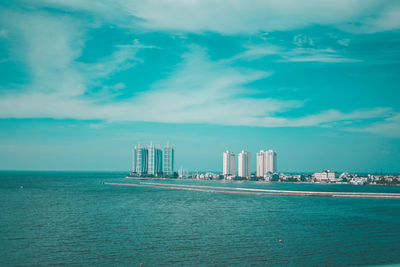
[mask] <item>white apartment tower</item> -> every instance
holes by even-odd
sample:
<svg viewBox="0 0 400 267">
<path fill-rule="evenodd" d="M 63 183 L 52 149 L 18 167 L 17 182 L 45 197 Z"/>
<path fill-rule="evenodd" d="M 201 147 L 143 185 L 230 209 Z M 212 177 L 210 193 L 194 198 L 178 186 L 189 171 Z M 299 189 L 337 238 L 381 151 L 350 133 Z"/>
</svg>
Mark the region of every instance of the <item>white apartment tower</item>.
<svg viewBox="0 0 400 267">
<path fill-rule="evenodd" d="M 227 175 L 226 176 L 230 175 L 234 176 L 235 174 L 235 154 L 231 151 L 227 150 L 226 152 L 223 152 L 223 175 Z"/>
<path fill-rule="evenodd" d="M 242 150 L 243 151 L 238 154 L 238 176 L 241 177 L 249 177 L 251 173 L 251 157 L 250 152 L 249 152 Z"/>
<path fill-rule="evenodd" d="M 265 173 L 266 173 L 265 162 L 265 153 L 262 149 L 261 151 L 257 153 L 256 158 L 256 176 L 259 177 L 264 177 Z"/>
<path fill-rule="evenodd" d="M 264 177 L 266 173 L 270 172 L 271 173 L 276 173 L 277 171 L 277 154 L 274 150 L 269 150 L 265 151 L 261 150 L 257 155 L 257 164 L 256 173 L 257 177 Z"/>
<path fill-rule="evenodd" d="M 272 150 L 267 150 L 269 151 L 265 151 L 264 156 L 265 154 L 265 160 L 264 158 L 265 164 L 265 173 L 269 172 L 274 173 L 278 172 L 277 171 L 277 155 L 276 151 Z"/>
</svg>

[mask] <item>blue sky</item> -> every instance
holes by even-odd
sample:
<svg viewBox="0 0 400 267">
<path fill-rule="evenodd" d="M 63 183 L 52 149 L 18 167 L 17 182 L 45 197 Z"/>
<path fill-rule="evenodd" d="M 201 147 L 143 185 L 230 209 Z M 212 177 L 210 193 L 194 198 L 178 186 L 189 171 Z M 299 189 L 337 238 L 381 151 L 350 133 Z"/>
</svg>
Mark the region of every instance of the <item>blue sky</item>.
<svg viewBox="0 0 400 267">
<path fill-rule="evenodd" d="M 9 1 L 0 4 L 0 169 L 69 170 L 130 170 L 131 148 L 136 142 L 165 144 L 168 140 L 176 146 L 176 165 L 195 170 L 222 170 L 222 151 L 229 149 L 237 153 L 243 149 L 251 151 L 255 170 L 255 153 L 261 149 L 275 149 L 278 153 L 278 170 L 283 171 L 310 171 L 332 169 L 341 171 L 400 172 L 400 1 L 355 0 L 337 1 L 295 0 L 275 1 L 140 1 L 116 0 L 103 1 L 53 0 Z"/>
</svg>

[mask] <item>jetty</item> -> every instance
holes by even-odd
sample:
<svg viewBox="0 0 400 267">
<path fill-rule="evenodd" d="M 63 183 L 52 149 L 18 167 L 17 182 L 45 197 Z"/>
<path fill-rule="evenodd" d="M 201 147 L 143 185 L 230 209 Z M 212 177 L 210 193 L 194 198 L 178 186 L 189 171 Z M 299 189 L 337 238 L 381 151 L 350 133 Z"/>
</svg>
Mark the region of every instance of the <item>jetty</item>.
<svg viewBox="0 0 400 267">
<path fill-rule="evenodd" d="M 207 186 L 178 184 L 156 183 L 145 182 L 135 183 L 120 183 L 104 182 L 104 184 L 109 185 L 140 187 L 156 188 L 174 190 L 179 190 L 203 192 L 214 193 L 232 194 L 253 195 L 282 196 L 297 196 L 320 197 L 330 197 L 353 198 L 367 198 L 390 199 L 400 199 L 400 193 L 384 193 L 362 192 L 330 192 L 308 191 L 279 190 L 260 189 L 250 188 L 226 187 Z"/>
</svg>

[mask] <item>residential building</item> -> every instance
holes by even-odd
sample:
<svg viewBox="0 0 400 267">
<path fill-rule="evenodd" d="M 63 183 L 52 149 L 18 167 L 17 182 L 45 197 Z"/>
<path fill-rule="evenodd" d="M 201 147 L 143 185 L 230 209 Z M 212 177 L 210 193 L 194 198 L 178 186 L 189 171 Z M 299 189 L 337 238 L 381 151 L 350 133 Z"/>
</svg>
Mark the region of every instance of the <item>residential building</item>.
<svg viewBox="0 0 400 267">
<path fill-rule="evenodd" d="M 274 173 L 278 172 L 277 171 L 277 155 L 276 151 L 272 150 L 267 150 L 269 151 L 265 151 L 264 154 L 265 173 L 269 172 Z"/>
<path fill-rule="evenodd" d="M 256 158 L 256 176 L 259 177 L 264 177 L 266 173 L 265 160 L 264 152 L 262 149 L 261 151 L 257 153 Z"/>
<path fill-rule="evenodd" d="M 249 152 L 242 150 L 243 151 L 238 154 L 238 176 L 241 177 L 246 178 L 244 177 L 249 177 L 251 173 L 251 157 L 250 152 Z"/>
<path fill-rule="evenodd" d="M 235 173 L 235 155 L 232 151 L 228 150 L 225 152 L 223 152 L 223 174 L 224 176 L 233 175 L 234 177 Z"/>
<path fill-rule="evenodd" d="M 162 154 L 162 150 L 158 147 L 155 146 L 151 143 L 148 147 L 148 174 L 152 175 L 156 175 L 156 176 L 162 173 L 163 172 L 162 165 L 162 159 L 163 161 Z"/>
<path fill-rule="evenodd" d="M 276 173 L 277 171 L 277 153 L 273 150 L 265 150 L 267 151 L 259 150 L 261 151 L 257 153 L 256 160 L 256 165 L 257 163 L 256 170 L 256 176 L 259 177 L 264 177 L 268 173 Z"/>
<path fill-rule="evenodd" d="M 148 152 L 147 147 L 146 147 L 139 144 L 135 146 L 133 150 L 133 171 L 140 175 L 145 174 L 147 174 L 148 170 Z"/>
<path fill-rule="evenodd" d="M 174 175 L 174 147 L 169 145 L 169 144 L 162 149 L 158 146 L 156 146 L 151 143 L 148 146 L 139 144 L 133 147 L 133 151 L 132 172 L 139 176 L 146 175 L 151 175 L 158 176 L 163 174 L 166 175 Z"/>
<path fill-rule="evenodd" d="M 173 175 L 174 173 L 174 147 L 167 144 L 168 145 L 163 148 L 163 164 L 162 162 L 163 174 L 166 175 Z"/>
</svg>

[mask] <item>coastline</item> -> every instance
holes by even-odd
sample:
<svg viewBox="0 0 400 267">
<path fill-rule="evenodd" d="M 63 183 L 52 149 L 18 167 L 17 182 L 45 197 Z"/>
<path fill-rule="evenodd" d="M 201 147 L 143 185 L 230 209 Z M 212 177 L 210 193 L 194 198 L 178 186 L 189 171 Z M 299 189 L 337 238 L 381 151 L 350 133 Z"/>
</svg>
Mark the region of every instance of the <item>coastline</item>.
<svg viewBox="0 0 400 267">
<path fill-rule="evenodd" d="M 193 181 L 213 181 L 234 182 L 249 182 L 270 183 L 291 184 L 307 184 L 328 185 L 344 185 L 365 186 L 365 185 L 372 186 L 376 186 L 374 185 L 383 186 L 400 186 L 400 184 L 372 184 L 368 183 L 364 184 L 355 184 L 343 182 L 333 183 L 310 182 L 298 182 L 290 181 L 286 182 L 278 181 L 253 180 L 249 180 L 245 179 L 241 180 L 233 180 L 221 179 L 217 180 L 213 179 L 204 179 L 186 178 L 182 178 L 160 177 L 134 177 L 126 176 L 125 179 L 140 180 L 169 180 L 186 181 L 184 180 Z"/>
</svg>

